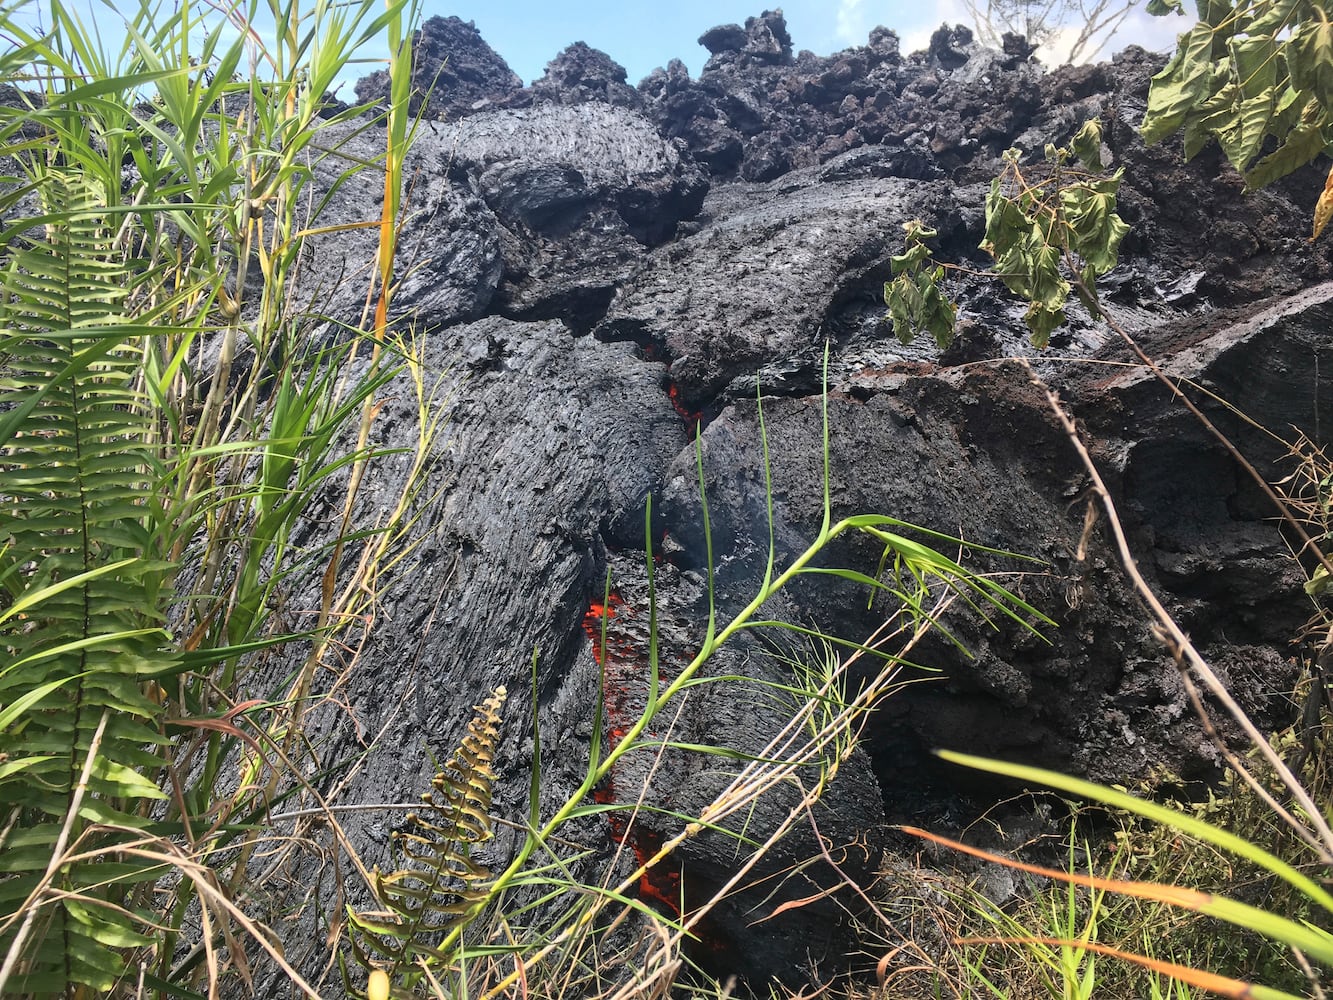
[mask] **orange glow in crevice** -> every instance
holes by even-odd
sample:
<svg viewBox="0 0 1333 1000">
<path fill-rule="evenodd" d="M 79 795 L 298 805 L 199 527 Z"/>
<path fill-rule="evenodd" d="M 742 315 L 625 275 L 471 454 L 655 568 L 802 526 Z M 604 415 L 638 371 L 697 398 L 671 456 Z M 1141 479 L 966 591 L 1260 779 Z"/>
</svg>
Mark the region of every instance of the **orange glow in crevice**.
<svg viewBox="0 0 1333 1000">
<path fill-rule="evenodd" d="M 624 606 L 624 601 L 616 592 L 612 591 L 608 595 L 606 604 L 594 600 L 585 614 L 582 623 L 585 633 L 593 644 L 593 653 L 599 666 L 606 667 L 602 660 L 602 642 L 603 620 L 609 621 L 615 618 L 620 608 Z"/>
<path fill-rule="evenodd" d="M 606 602 L 592 601 L 583 618 L 583 628 L 593 645 L 594 655 L 601 669 L 607 741 L 611 751 L 618 746 L 636 719 L 636 711 L 632 704 L 631 685 L 645 683 L 648 676 L 647 663 L 637 656 L 627 642 L 612 637 L 609 623 L 619 615 L 632 612 L 619 595 L 612 592 Z M 638 883 L 641 897 L 660 905 L 673 917 L 680 918 L 680 870 L 673 858 L 667 857 L 645 872 Z M 639 865 L 644 865 L 654 857 L 663 844 L 660 835 L 638 824 L 629 824 L 626 809 L 607 812 L 612 840 L 628 847 Z M 617 794 L 615 776 L 614 772 L 593 794 L 594 801 L 603 805 L 624 804 Z M 604 647 L 602 638 L 604 622 L 608 633 Z"/>
<path fill-rule="evenodd" d="M 683 401 L 682 394 L 678 385 L 668 378 L 667 383 L 667 391 L 672 407 L 684 423 L 691 440 L 695 437 L 703 419 L 703 412 L 690 410 Z M 632 337 L 631 340 L 636 343 L 642 356 L 645 361 L 663 364 L 669 372 L 673 359 L 665 346 L 644 337 Z"/>
<path fill-rule="evenodd" d="M 678 385 L 673 381 L 668 384 L 668 396 L 675 411 L 684 422 L 691 439 L 696 436 L 703 418 L 702 411 L 690 411 L 682 400 L 682 396 Z"/>
</svg>

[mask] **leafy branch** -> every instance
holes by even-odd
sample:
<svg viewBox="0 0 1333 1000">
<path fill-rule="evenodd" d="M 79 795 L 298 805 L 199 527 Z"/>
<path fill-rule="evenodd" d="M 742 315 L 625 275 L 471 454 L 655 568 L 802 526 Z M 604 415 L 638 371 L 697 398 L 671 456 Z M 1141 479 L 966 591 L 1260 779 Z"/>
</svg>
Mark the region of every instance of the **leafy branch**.
<svg viewBox="0 0 1333 1000">
<path fill-rule="evenodd" d="M 1003 172 L 993 180 L 986 204 L 986 232 L 980 247 L 995 259 L 991 272 L 1013 293 L 1029 303 L 1025 318 L 1035 347 L 1046 347 L 1052 332 L 1066 321 L 1065 308 L 1074 290 L 1090 311 L 1094 311 L 1095 281 L 1116 265 L 1120 244 L 1129 227 L 1116 212 L 1116 201 L 1124 168 L 1106 174 L 1102 160 L 1100 120 L 1087 121 L 1066 147 L 1045 146 L 1044 166 L 1024 167 L 1018 149 L 1005 152 Z M 953 340 L 957 307 L 940 288 L 948 266 L 935 262 L 925 242 L 937 235 L 915 220 L 904 225 L 908 246 L 904 253 L 891 259 L 893 279 L 885 285 L 884 297 L 896 334 L 904 344 L 919 331 L 928 330 L 942 348 Z"/>
<path fill-rule="evenodd" d="M 1257 0 L 1253 2 L 1199 2 L 1197 23 L 1179 39 L 1177 52 L 1165 68 L 1153 78 L 1141 133 L 1150 144 L 1182 130 L 1187 161 L 1214 139 L 1251 190 L 1264 187 L 1308 163 L 1327 149 L 1333 134 L 1333 24 L 1324 5 L 1283 0 Z M 1333 213 L 1333 171 L 1314 212 L 1311 242 L 1319 236 Z M 1183 13 L 1183 0 L 1149 0 L 1148 11 L 1155 14 Z"/>
<path fill-rule="evenodd" d="M 17 174 L 0 187 L 0 688 L 0 989 L 50 997 L 112 992 L 137 965 L 141 993 L 192 997 L 203 974 L 215 980 L 224 963 L 249 976 L 241 928 L 307 995 L 312 993 L 244 908 L 254 902 L 254 858 L 271 804 L 310 788 L 299 737 L 312 701 L 298 682 L 319 669 L 335 633 L 365 635 L 364 611 L 383 573 L 403 556 L 433 422 L 423 419 L 410 479 L 378 527 L 349 524 L 321 546 L 301 541 L 293 528 L 374 451 L 347 447 L 347 434 L 393 374 L 387 364 L 348 372 L 356 338 L 321 347 L 309 334 L 319 322 L 300 283 L 315 237 L 339 227 L 316 227 L 313 159 L 337 155 L 358 108 L 324 119 L 324 92 L 362 41 L 413 20 L 412 0 L 253 4 L 230 8 L 225 23 L 191 6 L 129 5 L 120 54 L 108 54 L 71 5 L 51 0 L 50 29 L 36 35 L 10 5 L 0 12 L 0 28 L 17 46 L 0 59 L 0 81 L 39 86 L 0 107 L 0 154 Z M 309 650 L 293 696 L 245 697 L 261 657 L 284 645 Z M 283 607 L 291 582 L 326 564 L 316 627 L 297 630 Z M 410 138 L 399 127 L 395 155 L 378 165 L 359 157 L 331 186 L 368 167 L 401 186 L 401 157 Z M 247 19 L 266 14 L 280 27 L 270 46 Z M 274 70 L 265 81 L 235 76 L 246 59 Z M 263 283 L 245 281 L 250 266 L 263 271 Z"/>
<path fill-rule="evenodd" d="M 845 753 L 850 752 L 859 721 L 886 690 L 903 660 L 882 647 L 897 638 L 909 649 L 925 633 L 940 628 L 939 611 L 956 597 L 987 619 L 992 612 L 1034 632 L 1051 620 L 995 581 L 964 567 L 928 544 L 942 542 L 993 555 L 1007 555 L 926 530 L 885 515 L 863 514 L 834 520 L 829 490 L 827 397 L 823 417 L 825 467 L 823 521 L 815 540 L 785 567 L 779 566 L 773 530 L 772 490 L 761 400 L 758 406 L 770 530 L 767 564 L 752 599 L 729 621 L 719 621 L 715 602 L 714 555 L 704 482 L 703 445 L 696 441 L 696 460 L 707 555 L 708 617 L 698 653 L 669 682 L 659 673 L 658 624 L 652 559 L 645 559 L 649 590 L 648 667 L 642 713 L 603 751 L 602 711 L 596 711 L 590 751 L 578 788 L 544 820 L 539 811 L 541 740 L 534 713 L 532 797 L 527 835 L 506 868 L 487 884 L 488 899 L 478 901 L 478 910 L 493 906 L 505 919 L 503 931 L 513 943 L 507 946 L 466 944 L 464 922 L 453 927 L 435 947 L 461 970 L 467 958 L 512 952 L 515 972 L 504 971 L 478 995 L 495 998 L 534 973 L 540 962 L 588 934 L 607 904 L 637 909 L 671 932 L 675 947 L 720 896 L 670 922 L 627 895 L 635 884 L 686 840 L 709 830 L 735 839 L 744 856 L 727 892 L 822 794 Z M 582 885 L 573 879 L 560 856 L 543 864 L 538 853 L 551 853 L 570 822 L 618 810 L 634 813 L 653 804 L 602 803 L 594 795 L 629 754 L 661 751 L 667 745 L 723 757 L 722 748 L 670 743 L 653 736 L 654 726 L 680 712 L 689 691 L 700 684 L 744 681 L 738 677 L 707 678 L 703 668 L 740 633 L 771 626 L 851 651 L 840 661 L 830 654 L 824 669 L 786 689 L 798 699 L 797 712 L 766 749 L 747 764 L 732 784 L 696 815 L 669 814 L 682 822 L 679 830 L 642 858 L 634 871 L 614 887 Z M 762 608 L 801 576 L 831 573 L 893 600 L 882 634 L 860 643 L 765 618 Z M 786 822 L 762 841 L 722 825 L 730 816 L 745 815 L 755 798 L 779 785 L 795 782 L 804 794 Z M 519 891 L 550 898 L 562 894 L 581 901 L 558 915 L 558 926 L 538 928 L 535 943 L 516 938 Z M 883 551 L 877 574 L 817 565 L 835 539 L 862 535 Z M 867 654 L 881 661 L 881 675 L 853 696 L 843 696 L 848 664 Z M 797 772 L 815 762 L 825 762 L 814 785 L 806 789 Z M 645 514 L 647 552 L 651 552 L 651 503 Z M 659 955 L 665 963 L 673 946 L 665 946 Z M 925 537 L 925 543 L 909 537 L 905 531 Z"/>
<path fill-rule="evenodd" d="M 938 237 L 937 231 L 926 227 L 917 219 L 904 224 L 905 236 L 908 246 L 904 253 L 891 258 L 892 280 L 885 284 L 884 296 L 895 335 L 904 346 L 921 330 L 929 331 L 942 349 L 952 341 L 956 322 L 957 305 L 946 297 L 940 287 L 945 275 L 945 267 L 933 260 L 925 241 Z"/>
</svg>

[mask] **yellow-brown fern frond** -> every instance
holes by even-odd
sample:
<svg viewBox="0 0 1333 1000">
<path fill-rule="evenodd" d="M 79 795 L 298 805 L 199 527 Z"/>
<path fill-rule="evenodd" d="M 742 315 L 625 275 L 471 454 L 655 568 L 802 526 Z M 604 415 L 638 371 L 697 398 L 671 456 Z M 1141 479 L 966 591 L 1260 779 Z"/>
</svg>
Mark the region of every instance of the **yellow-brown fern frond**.
<svg viewBox="0 0 1333 1000">
<path fill-rule="evenodd" d="M 402 855 L 401 867 L 389 873 L 374 872 L 374 889 L 382 910 L 356 912 L 349 909 L 350 939 L 354 959 L 363 969 L 387 971 L 395 995 L 410 991 L 424 966 L 436 969 L 448 968 L 453 963 L 453 949 L 443 950 L 438 945 L 476 916 L 487 898 L 486 884 L 493 874 L 472 857 L 472 849 L 492 836 L 491 804 L 494 775 L 492 764 L 499 737 L 502 708 L 508 692 L 500 686 L 478 706 L 459 747 L 423 793 L 421 811 L 408 813 L 404 829 L 393 832 L 393 842 Z M 348 982 L 349 993 L 365 996 Z"/>
</svg>

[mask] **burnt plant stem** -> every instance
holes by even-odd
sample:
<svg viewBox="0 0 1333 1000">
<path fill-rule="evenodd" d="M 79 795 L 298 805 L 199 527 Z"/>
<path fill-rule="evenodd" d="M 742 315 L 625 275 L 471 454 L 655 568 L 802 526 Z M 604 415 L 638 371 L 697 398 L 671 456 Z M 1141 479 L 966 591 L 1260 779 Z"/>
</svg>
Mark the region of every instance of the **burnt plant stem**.
<svg viewBox="0 0 1333 1000">
<path fill-rule="evenodd" d="M 1060 423 L 1091 479 L 1114 539 L 1122 566 L 1136 590 L 1158 620 L 1153 633 L 1183 668 L 1187 665 L 1231 716 L 1277 774 L 1288 792 L 1304 812 L 1309 828 L 1287 816 L 1287 821 L 1297 835 L 1317 853 L 1322 863 L 1333 864 L 1333 830 L 1302 784 L 1242 709 L 1141 575 L 1121 524 L 1115 504 L 1072 419 L 1057 394 L 1038 377 L 1025 358 L 1020 361 L 1035 386 L 1045 394 L 1049 407 Z M 1158 370 L 1158 377 L 1169 382 Z M 1254 782 L 1242 771 L 1248 782 Z"/>
<path fill-rule="evenodd" d="M 1138 344 L 1124 328 L 1105 308 L 1093 290 L 1084 283 L 1076 268 L 1071 268 L 1075 284 L 1086 301 L 1094 304 L 1100 317 L 1125 343 L 1140 361 L 1154 376 L 1223 447 L 1256 484 L 1273 505 L 1285 524 L 1289 526 L 1301 540 L 1303 548 L 1310 550 L 1327 572 L 1333 576 L 1333 560 L 1321 550 L 1300 521 L 1257 469 L 1240 451 L 1236 446 L 1199 408 Z"/>
</svg>

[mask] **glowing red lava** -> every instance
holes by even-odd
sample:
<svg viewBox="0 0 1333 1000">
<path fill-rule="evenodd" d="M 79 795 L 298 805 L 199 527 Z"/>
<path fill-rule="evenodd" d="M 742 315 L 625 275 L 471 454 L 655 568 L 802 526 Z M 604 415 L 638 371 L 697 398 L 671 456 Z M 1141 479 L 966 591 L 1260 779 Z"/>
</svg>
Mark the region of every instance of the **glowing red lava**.
<svg viewBox="0 0 1333 1000">
<path fill-rule="evenodd" d="M 612 593 L 605 603 L 593 600 L 583 618 L 583 628 L 593 645 L 594 656 L 601 667 L 607 741 L 610 749 L 615 750 L 636 720 L 629 685 L 645 683 L 649 674 L 646 658 L 636 654 L 628 643 L 611 635 L 611 619 L 633 612 L 618 594 Z M 678 864 L 668 856 L 643 874 L 639 884 L 640 895 L 660 905 L 672 916 L 680 917 L 680 873 Z M 662 846 L 661 836 L 637 823 L 631 825 L 628 820 L 629 812 L 623 809 L 607 812 L 612 839 L 630 849 L 639 865 L 647 864 Z M 594 801 L 603 805 L 618 804 L 614 772 L 593 794 Z M 604 624 L 608 635 L 603 644 Z"/>
<path fill-rule="evenodd" d="M 695 437 L 699 428 L 703 416 L 701 411 L 692 411 L 687 408 L 682 400 L 681 393 L 676 383 L 670 382 L 668 388 L 669 398 L 674 409 L 684 422 L 691 438 Z"/>
</svg>

